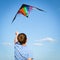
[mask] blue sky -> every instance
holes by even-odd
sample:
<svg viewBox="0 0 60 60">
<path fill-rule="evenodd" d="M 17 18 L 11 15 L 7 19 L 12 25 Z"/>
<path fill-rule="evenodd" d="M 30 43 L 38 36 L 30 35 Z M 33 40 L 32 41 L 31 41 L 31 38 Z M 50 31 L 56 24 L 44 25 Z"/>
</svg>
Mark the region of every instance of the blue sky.
<svg viewBox="0 0 60 60">
<path fill-rule="evenodd" d="M 14 45 L 13 40 L 14 42 L 15 32 L 17 31 L 21 33 L 22 32 L 26 33 L 28 38 L 28 42 L 27 43 L 33 53 L 34 60 L 60 60 L 60 0 L 0 0 L 0 60 L 14 60 Z M 35 6 L 39 8 L 43 9 L 47 12 L 41 12 L 35 9 L 33 9 L 30 13 L 28 18 L 27 18 L 24 16 L 20 14 L 21 15 L 17 15 L 16 19 L 12 25 L 11 23 L 13 18 L 20 7 L 23 3 L 29 4 L 30 5 Z"/>
</svg>

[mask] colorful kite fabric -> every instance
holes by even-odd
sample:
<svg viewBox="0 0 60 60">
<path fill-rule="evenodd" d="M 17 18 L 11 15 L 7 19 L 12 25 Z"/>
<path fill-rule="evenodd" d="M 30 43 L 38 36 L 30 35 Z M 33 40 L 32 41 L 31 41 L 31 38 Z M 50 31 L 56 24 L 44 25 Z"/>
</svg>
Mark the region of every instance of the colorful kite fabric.
<svg viewBox="0 0 60 60">
<path fill-rule="evenodd" d="M 21 8 L 19 9 L 18 13 L 20 13 L 27 17 L 28 17 L 28 15 L 32 9 L 34 7 L 27 5 L 23 4 Z"/>
<path fill-rule="evenodd" d="M 18 11 L 15 16 L 12 22 L 13 23 L 17 15 L 17 14 L 21 14 L 27 17 L 28 17 L 30 12 L 32 9 L 33 8 L 35 8 L 40 11 L 45 11 L 36 7 L 25 4 L 23 4 Z"/>
</svg>

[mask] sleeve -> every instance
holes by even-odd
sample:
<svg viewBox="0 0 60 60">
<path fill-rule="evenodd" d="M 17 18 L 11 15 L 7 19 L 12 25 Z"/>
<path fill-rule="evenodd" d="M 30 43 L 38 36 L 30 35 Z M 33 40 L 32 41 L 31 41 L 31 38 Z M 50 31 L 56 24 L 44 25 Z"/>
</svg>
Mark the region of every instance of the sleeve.
<svg viewBox="0 0 60 60">
<path fill-rule="evenodd" d="M 32 58 L 33 60 L 33 55 L 31 50 L 29 50 L 28 57 L 28 58 Z"/>
</svg>

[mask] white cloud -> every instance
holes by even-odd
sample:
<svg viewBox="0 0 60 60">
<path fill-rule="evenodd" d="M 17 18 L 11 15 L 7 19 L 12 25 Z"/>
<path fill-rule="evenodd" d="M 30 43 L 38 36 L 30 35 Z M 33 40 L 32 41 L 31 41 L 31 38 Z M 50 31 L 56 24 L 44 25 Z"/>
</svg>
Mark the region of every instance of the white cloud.
<svg viewBox="0 0 60 60">
<path fill-rule="evenodd" d="M 55 39 L 54 39 L 50 37 L 46 37 L 46 38 L 41 39 L 42 41 L 53 42 L 54 42 Z"/>
<path fill-rule="evenodd" d="M 39 40 L 35 40 L 35 44 L 34 42 L 33 45 L 38 46 L 43 46 L 44 44 L 42 43 L 47 42 L 55 42 L 55 39 L 54 39 L 50 37 L 47 37 L 43 38 Z"/>
<path fill-rule="evenodd" d="M 55 40 L 55 39 L 50 37 L 46 37 L 38 40 L 34 40 L 37 42 L 54 42 Z"/>
<path fill-rule="evenodd" d="M 43 44 L 41 43 L 35 43 L 32 45 L 39 46 L 43 46 Z"/>
<path fill-rule="evenodd" d="M 3 42 L 2 45 L 8 46 L 12 46 L 13 45 L 9 42 Z"/>
</svg>

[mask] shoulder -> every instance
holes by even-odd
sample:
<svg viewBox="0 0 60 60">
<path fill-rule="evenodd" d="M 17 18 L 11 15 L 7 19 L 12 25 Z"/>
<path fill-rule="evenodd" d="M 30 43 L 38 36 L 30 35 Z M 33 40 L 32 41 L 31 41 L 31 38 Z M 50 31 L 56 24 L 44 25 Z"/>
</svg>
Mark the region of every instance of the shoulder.
<svg viewBox="0 0 60 60">
<path fill-rule="evenodd" d="M 17 41 L 14 45 L 14 48 L 18 48 L 17 49 L 21 48 L 21 46 Z"/>
</svg>

